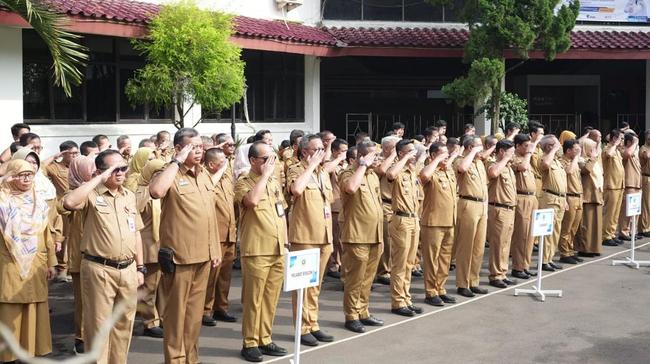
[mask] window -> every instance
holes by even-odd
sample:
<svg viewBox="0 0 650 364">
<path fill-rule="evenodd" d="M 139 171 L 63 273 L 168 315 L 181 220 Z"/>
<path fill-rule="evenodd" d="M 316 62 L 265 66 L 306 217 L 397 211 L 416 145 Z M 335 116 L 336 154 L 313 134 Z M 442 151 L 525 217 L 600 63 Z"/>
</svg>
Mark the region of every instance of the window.
<svg viewBox="0 0 650 364">
<path fill-rule="evenodd" d="M 81 85 L 72 87 L 72 97 L 66 97 L 62 89 L 53 85 L 51 74 L 51 57 L 44 43 L 33 30 L 23 30 L 23 95 L 24 119 L 31 123 L 74 123 L 97 122 L 101 123 L 142 122 L 152 119 L 171 119 L 171 110 L 152 110 L 144 105 L 131 105 L 124 92 L 127 81 L 133 76 L 134 71 L 144 65 L 144 59 L 134 51 L 128 39 L 87 35 L 80 40 L 89 49 L 89 58 L 87 66 L 81 70 L 84 75 L 84 79 Z"/>
<path fill-rule="evenodd" d="M 465 0 L 454 0 L 453 5 L 445 6 L 435 6 L 425 0 L 322 0 L 324 11 L 323 15 L 325 19 L 336 20 L 353 20 L 386 21 L 429 22 L 450 22 L 457 21 L 455 13 L 457 9 L 462 7 Z"/>
</svg>

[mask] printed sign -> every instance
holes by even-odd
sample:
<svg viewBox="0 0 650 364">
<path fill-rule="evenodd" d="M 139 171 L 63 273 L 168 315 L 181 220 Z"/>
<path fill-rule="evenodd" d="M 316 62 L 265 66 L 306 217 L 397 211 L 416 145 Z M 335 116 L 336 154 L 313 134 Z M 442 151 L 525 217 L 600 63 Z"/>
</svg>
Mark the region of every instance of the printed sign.
<svg viewBox="0 0 650 364">
<path fill-rule="evenodd" d="M 650 0 L 580 0 L 580 5 L 579 14 L 577 20 L 582 21 L 609 22 L 631 22 L 636 23 L 641 22 L 645 23 L 649 21 L 648 6 Z M 570 3 L 574 0 L 564 0 L 559 6 Z"/>
<path fill-rule="evenodd" d="M 641 201 L 642 193 L 632 193 L 626 195 L 626 216 L 630 217 L 631 216 L 637 216 L 641 214 Z"/>
<path fill-rule="evenodd" d="M 551 235 L 553 233 L 554 217 L 554 209 L 539 209 L 533 211 L 533 219 L 532 234 L 534 237 Z"/>
<path fill-rule="evenodd" d="M 317 286 L 319 283 L 320 271 L 320 249 L 308 249 L 305 250 L 289 252 L 286 256 L 284 282 L 284 291 L 286 292 L 309 287 Z"/>
</svg>

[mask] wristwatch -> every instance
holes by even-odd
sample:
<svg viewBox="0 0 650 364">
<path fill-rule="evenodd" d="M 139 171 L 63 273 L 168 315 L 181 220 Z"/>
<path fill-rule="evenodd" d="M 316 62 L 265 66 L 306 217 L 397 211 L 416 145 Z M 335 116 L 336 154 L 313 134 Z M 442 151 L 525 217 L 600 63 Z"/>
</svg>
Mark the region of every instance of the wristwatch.
<svg viewBox="0 0 650 364">
<path fill-rule="evenodd" d="M 147 269 L 146 266 L 142 265 L 141 266 L 137 266 L 137 272 L 139 272 L 143 274 L 144 275 L 148 274 L 147 273 Z"/>
<path fill-rule="evenodd" d="M 167 164 L 170 165 L 175 164 L 180 168 L 183 163 L 175 159 L 173 159 Z"/>
<path fill-rule="evenodd" d="M 359 161 L 359 165 L 361 166 L 368 167 L 368 165 L 367 161 L 363 160 L 365 159 L 360 159 Z"/>
</svg>

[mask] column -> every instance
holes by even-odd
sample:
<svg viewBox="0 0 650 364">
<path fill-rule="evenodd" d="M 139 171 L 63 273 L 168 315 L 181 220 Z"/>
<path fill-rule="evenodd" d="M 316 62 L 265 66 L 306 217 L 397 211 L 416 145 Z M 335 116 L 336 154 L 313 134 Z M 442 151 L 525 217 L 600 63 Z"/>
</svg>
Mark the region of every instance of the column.
<svg viewBox="0 0 650 364">
<path fill-rule="evenodd" d="M 9 130 L 12 125 L 23 121 L 23 85 L 22 78 L 23 74 L 22 65 L 22 30 L 19 28 L 13 28 L 0 26 L 0 61 L 0 91 L 0 126 L 0 149 L 3 150 L 14 141 Z"/>
<path fill-rule="evenodd" d="M 646 89 L 645 96 L 645 130 L 650 130 L 650 60 L 646 60 L 645 75 L 645 91 Z"/>
<path fill-rule="evenodd" d="M 304 100 L 304 106 L 306 131 L 317 132 L 321 131 L 320 118 L 320 58 L 316 56 L 311 56 L 305 55 Z"/>
</svg>

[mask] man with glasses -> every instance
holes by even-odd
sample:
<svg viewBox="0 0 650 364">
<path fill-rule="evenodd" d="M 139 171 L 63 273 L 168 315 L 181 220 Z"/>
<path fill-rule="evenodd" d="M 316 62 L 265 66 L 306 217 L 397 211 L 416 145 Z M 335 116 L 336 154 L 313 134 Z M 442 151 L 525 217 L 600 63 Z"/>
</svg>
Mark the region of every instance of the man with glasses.
<svg viewBox="0 0 650 364">
<path fill-rule="evenodd" d="M 68 210 L 83 210 L 83 225 L 84 229 L 81 244 L 84 255 L 81 265 L 84 329 L 85 342 L 89 345 L 98 344 L 102 349 L 102 354 L 97 363 L 126 363 L 127 359 L 136 309 L 137 295 L 137 287 L 143 284 L 146 270 L 143 264 L 142 245 L 140 234 L 143 224 L 136 206 L 136 199 L 134 193 L 123 187 L 128 167 L 119 152 L 108 149 L 97 156 L 95 162 L 98 174 L 88 182 L 69 192 L 63 199 L 63 207 Z M 125 314 L 121 316 L 111 330 L 110 334 L 104 342 L 95 342 L 95 337 L 100 329 L 111 316 L 116 305 L 124 302 L 127 308 Z"/>
<path fill-rule="evenodd" d="M 166 304 L 162 319 L 164 326 L 164 354 L 166 363 L 199 363 L 198 345 L 210 268 L 216 268 L 221 262 L 221 253 L 215 205 L 214 187 L 207 171 L 202 167 L 201 163 L 204 152 L 201 138 L 196 130 L 191 128 L 182 128 L 177 131 L 172 140 L 177 154 L 161 173 L 152 180 L 149 187 L 151 197 L 162 199 L 160 232 L 161 250 L 171 251 L 174 268 L 172 272 L 164 272 L 162 279 L 163 288 L 166 295 Z"/>
</svg>

